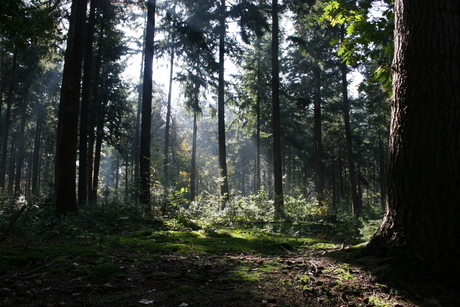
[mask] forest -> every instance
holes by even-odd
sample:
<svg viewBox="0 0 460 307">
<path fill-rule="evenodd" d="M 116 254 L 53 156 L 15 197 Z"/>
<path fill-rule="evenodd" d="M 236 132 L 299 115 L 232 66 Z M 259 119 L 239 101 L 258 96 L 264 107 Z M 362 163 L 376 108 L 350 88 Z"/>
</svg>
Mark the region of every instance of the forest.
<svg viewBox="0 0 460 307">
<path fill-rule="evenodd" d="M 454 0 L 277 0 L 146 0 L 2 0 L 0 6 L 0 306 L 143 306 L 457 306 L 460 265 L 460 184 L 460 3 Z"/>
</svg>

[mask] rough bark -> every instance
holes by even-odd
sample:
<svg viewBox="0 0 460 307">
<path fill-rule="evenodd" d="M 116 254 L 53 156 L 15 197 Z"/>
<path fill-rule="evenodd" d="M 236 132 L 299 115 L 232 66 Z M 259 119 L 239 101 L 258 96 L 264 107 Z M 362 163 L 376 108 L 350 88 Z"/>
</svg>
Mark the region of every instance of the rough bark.
<svg viewBox="0 0 460 307">
<path fill-rule="evenodd" d="M 380 230 L 371 242 L 370 247 L 398 247 L 409 264 L 421 264 L 424 270 L 444 280 L 460 282 L 460 224 L 457 220 L 460 216 L 460 15 L 460 3 L 456 0 L 397 0 L 395 7 L 395 53 L 393 65 L 394 77 L 393 81 L 394 99 L 392 114 L 388 179 L 387 214 Z"/>
</svg>

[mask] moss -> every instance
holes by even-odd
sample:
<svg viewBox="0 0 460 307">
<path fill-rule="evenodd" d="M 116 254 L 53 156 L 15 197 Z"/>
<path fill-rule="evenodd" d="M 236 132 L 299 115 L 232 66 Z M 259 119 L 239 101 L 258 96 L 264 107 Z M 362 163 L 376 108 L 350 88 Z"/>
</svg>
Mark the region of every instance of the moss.
<svg viewBox="0 0 460 307">
<path fill-rule="evenodd" d="M 336 249 L 340 247 L 340 245 L 339 244 L 324 242 L 317 242 L 319 243 L 315 243 L 311 245 L 310 244 L 310 248 L 315 249 L 323 249 L 327 250 Z"/>
<path fill-rule="evenodd" d="M 121 268 L 118 266 L 111 263 L 105 263 L 95 267 L 93 271 L 93 275 L 101 278 L 105 278 L 112 277 L 117 275 L 121 272 Z"/>
<path fill-rule="evenodd" d="M 191 286 L 187 285 L 181 285 L 180 287 L 179 285 L 178 292 L 181 293 L 186 294 L 192 292 L 193 290 L 193 288 Z"/>
<path fill-rule="evenodd" d="M 257 269 L 253 269 L 249 268 L 246 266 L 236 266 L 231 272 L 239 282 L 259 282 L 262 277 L 263 273 Z"/>
</svg>

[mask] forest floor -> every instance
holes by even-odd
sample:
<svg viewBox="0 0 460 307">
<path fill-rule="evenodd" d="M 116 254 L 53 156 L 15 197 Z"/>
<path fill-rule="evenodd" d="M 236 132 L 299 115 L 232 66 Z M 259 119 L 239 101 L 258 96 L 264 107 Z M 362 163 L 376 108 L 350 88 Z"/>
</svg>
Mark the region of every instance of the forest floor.
<svg viewBox="0 0 460 307">
<path fill-rule="evenodd" d="M 288 235 L 267 228 L 235 227 L 180 229 L 152 227 L 141 230 L 121 232 L 117 235 L 109 234 L 69 234 L 73 229 L 54 227 L 55 237 L 34 238 L 21 234 L 12 234 L 0 246 L 0 306 L 242 306 L 453 306 L 460 306 L 460 296 L 455 289 L 440 285 L 427 279 L 408 282 L 392 277 L 393 272 L 384 260 L 371 256 L 357 256 L 360 242 L 358 236 L 343 236 L 347 232 L 336 227 L 327 229 L 318 224 L 308 227 L 309 231 L 301 231 Z"/>
</svg>

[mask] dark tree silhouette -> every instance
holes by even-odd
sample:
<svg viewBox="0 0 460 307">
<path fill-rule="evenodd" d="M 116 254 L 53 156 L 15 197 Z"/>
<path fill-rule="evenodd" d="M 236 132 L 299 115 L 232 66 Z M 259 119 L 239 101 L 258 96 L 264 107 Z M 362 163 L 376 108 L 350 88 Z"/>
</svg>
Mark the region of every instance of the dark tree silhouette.
<svg viewBox="0 0 460 307">
<path fill-rule="evenodd" d="M 458 246 L 460 239 L 460 208 L 459 204 L 460 194 L 460 72 L 460 2 L 456 0 L 397 0 L 395 7 L 395 54 L 393 62 L 394 79 L 393 83 L 394 99 L 392 114 L 387 209 L 387 214 L 378 233 L 368 247 L 389 248 L 392 254 L 397 250 L 406 256 L 404 263 L 421 263 L 425 270 L 445 280 L 460 280 L 460 250 Z"/>
<path fill-rule="evenodd" d="M 82 71 L 82 61 L 84 45 L 80 42 L 84 41 L 87 0 L 73 0 L 72 4 L 70 20 L 69 32 L 66 51 L 58 119 L 55 176 L 56 186 L 56 213 L 59 215 L 78 211 L 76 196 L 76 168 L 78 137 L 78 128 L 80 93 L 80 86 Z"/>
<path fill-rule="evenodd" d="M 142 120 L 141 126 L 140 145 L 140 193 L 139 200 L 142 205 L 149 205 L 150 201 L 150 165 L 151 161 L 150 156 L 151 134 L 152 93 L 152 71 L 154 47 L 155 16 L 156 0 L 148 0 L 147 27 L 145 45 L 144 73 L 143 78 Z"/>
<path fill-rule="evenodd" d="M 273 149 L 274 183 L 275 203 L 275 218 L 283 218 L 284 216 L 283 184 L 282 163 L 281 136 L 281 123 L 280 104 L 279 97 L 280 93 L 279 64 L 278 54 L 279 48 L 279 32 L 278 9 L 278 4 L 277 0 L 273 0 L 272 5 L 272 117 Z"/>
<path fill-rule="evenodd" d="M 220 15 L 219 42 L 219 74 L 218 81 L 219 79 L 218 92 L 218 132 L 219 154 L 219 159 L 220 175 L 222 181 L 220 185 L 221 191 L 221 195 L 223 202 L 223 208 L 229 199 L 229 189 L 228 182 L 226 145 L 225 126 L 225 88 L 224 71 L 225 47 L 226 25 L 225 21 L 226 17 L 226 9 L 225 0 L 221 0 L 220 6 Z"/>
</svg>

